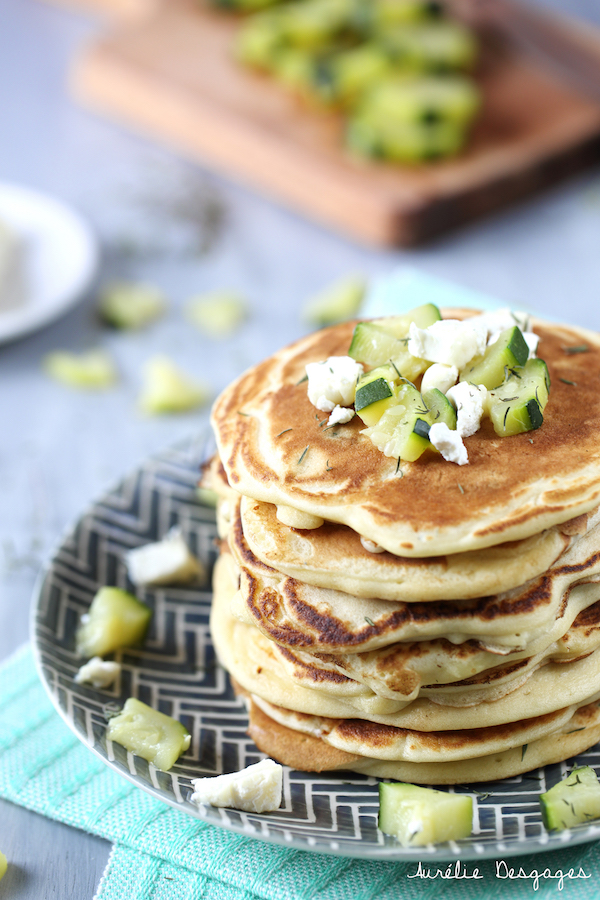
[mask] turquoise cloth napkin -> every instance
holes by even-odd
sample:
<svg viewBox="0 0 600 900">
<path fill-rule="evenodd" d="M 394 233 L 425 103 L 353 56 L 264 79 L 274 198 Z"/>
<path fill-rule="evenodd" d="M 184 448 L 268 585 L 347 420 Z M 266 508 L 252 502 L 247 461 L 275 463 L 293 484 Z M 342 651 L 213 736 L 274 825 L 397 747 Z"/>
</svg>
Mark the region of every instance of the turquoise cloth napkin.
<svg viewBox="0 0 600 900">
<path fill-rule="evenodd" d="M 116 774 L 72 733 L 53 707 L 38 678 L 30 649 L 24 646 L 0 666 L 0 797 L 115 843 L 95 900 L 268 900 L 434 900 L 468 900 L 472 898 L 515 900 L 534 898 L 567 897 L 571 900 L 589 900 L 600 895 L 600 856 L 597 844 L 585 844 L 558 852 L 507 859 L 505 865 L 525 874 L 527 878 L 499 878 L 494 860 L 469 863 L 464 866 L 471 876 L 478 866 L 480 878 L 427 879 L 419 876 L 416 863 L 366 861 L 331 857 L 268 844 L 198 821 L 151 797 Z M 579 877 L 561 880 L 559 873 L 571 870 Z M 534 874 L 547 872 L 536 881 Z M 437 866 L 428 864 L 434 874 Z"/>
<path fill-rule="evenodd" d="M 434 303 L 440 307 L 455 308 L 465 307 L 481 310 L 493 310 L 510 304 L 503 303 L 491 296 L 408 266 L 401 266 L 384 276 L 375 280 L 370 284 L 360 311 L 361 316 L 370 317 L 379 317 L 399 314 L 415 307 L 428 303 Z"/>
</svg>

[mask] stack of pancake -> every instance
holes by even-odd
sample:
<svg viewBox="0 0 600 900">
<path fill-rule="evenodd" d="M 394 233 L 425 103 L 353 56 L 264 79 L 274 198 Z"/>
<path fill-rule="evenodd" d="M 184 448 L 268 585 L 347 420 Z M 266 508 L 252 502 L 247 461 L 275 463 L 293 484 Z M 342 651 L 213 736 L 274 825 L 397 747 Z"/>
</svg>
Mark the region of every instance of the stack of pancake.
<svg viewBox="0 0 600 900">
<path fill-rule="evenodd" d="M 600 335 L 535 320 L 533 328 L 540 336 L 538 355 L 547 362 L 553 387 L 540 429 L 510 437 L 497 437 L 488 419 L 466 442 L 470 463 L 460 467 L 429 451 L 412 464 L 385 457 L 369 440 L 359 419 L 331 427 L 306 396 L 305 364 L 347 354 L 354 323 L 340 324 L 303 339 L 245 373 L 218 398 L 212 414 L 219 452 L 205 475 L 218 494 L 222 552 L 215 571 L 211 629 L 217 654 L 249 705 L 250 733 L 259 748 L 284 764 L 309 771 L 350 770 L 427 785 L 499 779 L 571 757 L 600 740 Z"/>
</svg>

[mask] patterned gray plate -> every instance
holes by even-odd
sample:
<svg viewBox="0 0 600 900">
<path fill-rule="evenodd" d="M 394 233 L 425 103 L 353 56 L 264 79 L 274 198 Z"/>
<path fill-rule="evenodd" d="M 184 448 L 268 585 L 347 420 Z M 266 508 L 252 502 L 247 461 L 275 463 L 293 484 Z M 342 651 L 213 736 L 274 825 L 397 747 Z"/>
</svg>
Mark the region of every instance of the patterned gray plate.
<svg viewBox="0 0 600 900">
<path fill-rule="evenodd" d="M 565 775 L 573 760 L 505 781 L 455 788 L 477 797 L 473 836 L 465 841 L 408 850 L 377 830 L 378 793 L 376 779 L 350 773 L 344 778 L 285 770 L 283 806 L 274 814 L 261 815 L 197 806 L 190 801 L 190 778 L 237 770 L 261 759 L 261 754 L 246 735 L 247 719 L 243 704 L 234 696 L 227 675 L 216 662 L 208 627 L 211 591 L 174 588 L 146 590 L 138 595 L 154 609 L 151 629 L 143 648 L 121 653 L 122 675 L 113 689 L 98 691 L 72 680 L 82 661 L 74 651 L 74 636 L 80 615 L 86 611 L 98 587 L 107 584 L 130 588 L 122 555 L 126 550 L 160 538 L 177 522 L 193 551 L 210 567 L 216 557 L 214 511 L 197 503 L 195 488 L 205 441 L 195 438 L 152 459 L 91 507 L 63 542 L 41 582 L 36 599 L 33 635 L 39 673 L 58 711 L 82 741 L 114 770 L 156 797 L 192 815 L 228 829 L 297 848 L 354 857 L 417 860 L 435 860 L 491 858 L 557 848 L 600 838 L 600 824 L 583 826 L 557 834 L 547 834 L 541 822 L 538 795 Z M 119 707 L 131 695 L 182 721 L 193 736 L 191 748 L 167 774 L 105 739 L 105 711 Z M 579 764 L 600 765 L 600 745 L 576 758 Z"/>
</svg>

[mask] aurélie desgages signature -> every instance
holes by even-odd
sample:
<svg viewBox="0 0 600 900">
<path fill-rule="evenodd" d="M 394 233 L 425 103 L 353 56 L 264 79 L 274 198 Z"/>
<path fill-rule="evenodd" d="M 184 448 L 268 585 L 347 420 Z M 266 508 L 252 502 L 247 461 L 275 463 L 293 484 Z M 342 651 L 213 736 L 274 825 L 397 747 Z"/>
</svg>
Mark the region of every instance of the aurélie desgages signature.
<svg viewBox="0 0 600 900">
<path fill-rule="evenodd" d="M 501 880 L 529 880 L 534 891 L 539 890 L 540 882 L 548 880 L 555 881 L 558 891 L 563 889 L 566 880 L 587 879 L 593 877 L 580 867 L 576 870 L 572 868 L 564 871 L 559 869 L 553 872 L 549 867 L 543 870 L 534 869 L 527 871 L 522 867 L 511 866 L 504 860 L 496 860 L 494 877 Z M 460 860 L 450 864 L 445 869 L 435 868 L 429 868 L 419 862 L 416 872 L 407 875 L 408 878 L 455 880 L 480 880 L 485 878 L 478 867 L 474 867 L 471 872 Z"/>
</svg>

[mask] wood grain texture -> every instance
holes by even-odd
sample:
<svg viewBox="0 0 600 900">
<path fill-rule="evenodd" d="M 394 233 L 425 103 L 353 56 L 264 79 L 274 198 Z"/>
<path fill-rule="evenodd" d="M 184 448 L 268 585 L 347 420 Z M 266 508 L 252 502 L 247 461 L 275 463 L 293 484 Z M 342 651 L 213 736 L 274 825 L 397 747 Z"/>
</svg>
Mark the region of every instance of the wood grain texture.
<svg viewBox="0 0 600 900">
<path fill-rule="evenodd" d="M 231 44 L 237 21 L 183 0 L 178 0 L 146 20 L 119 29 L 89 47 L 77 61 L 72 78 L 73 91 L 82 102 L 160 139 L 221 171 L 261 189 L 295 209 L 352 236 L 371 243 L 389 245 L 419 243 L 534 192 L 600 158 L 600 107 L 555 81 L 539 64 L 518 52 L 496 47 L 488 48 L 480 76 L 485 105 L 466 154 L 454 160 L 412 168 L 354 161 L 342 150 L 342 124 L 338 115 L 309 109 L 269 79 L 238 66 L 232 57 Z"/>
</svg>

